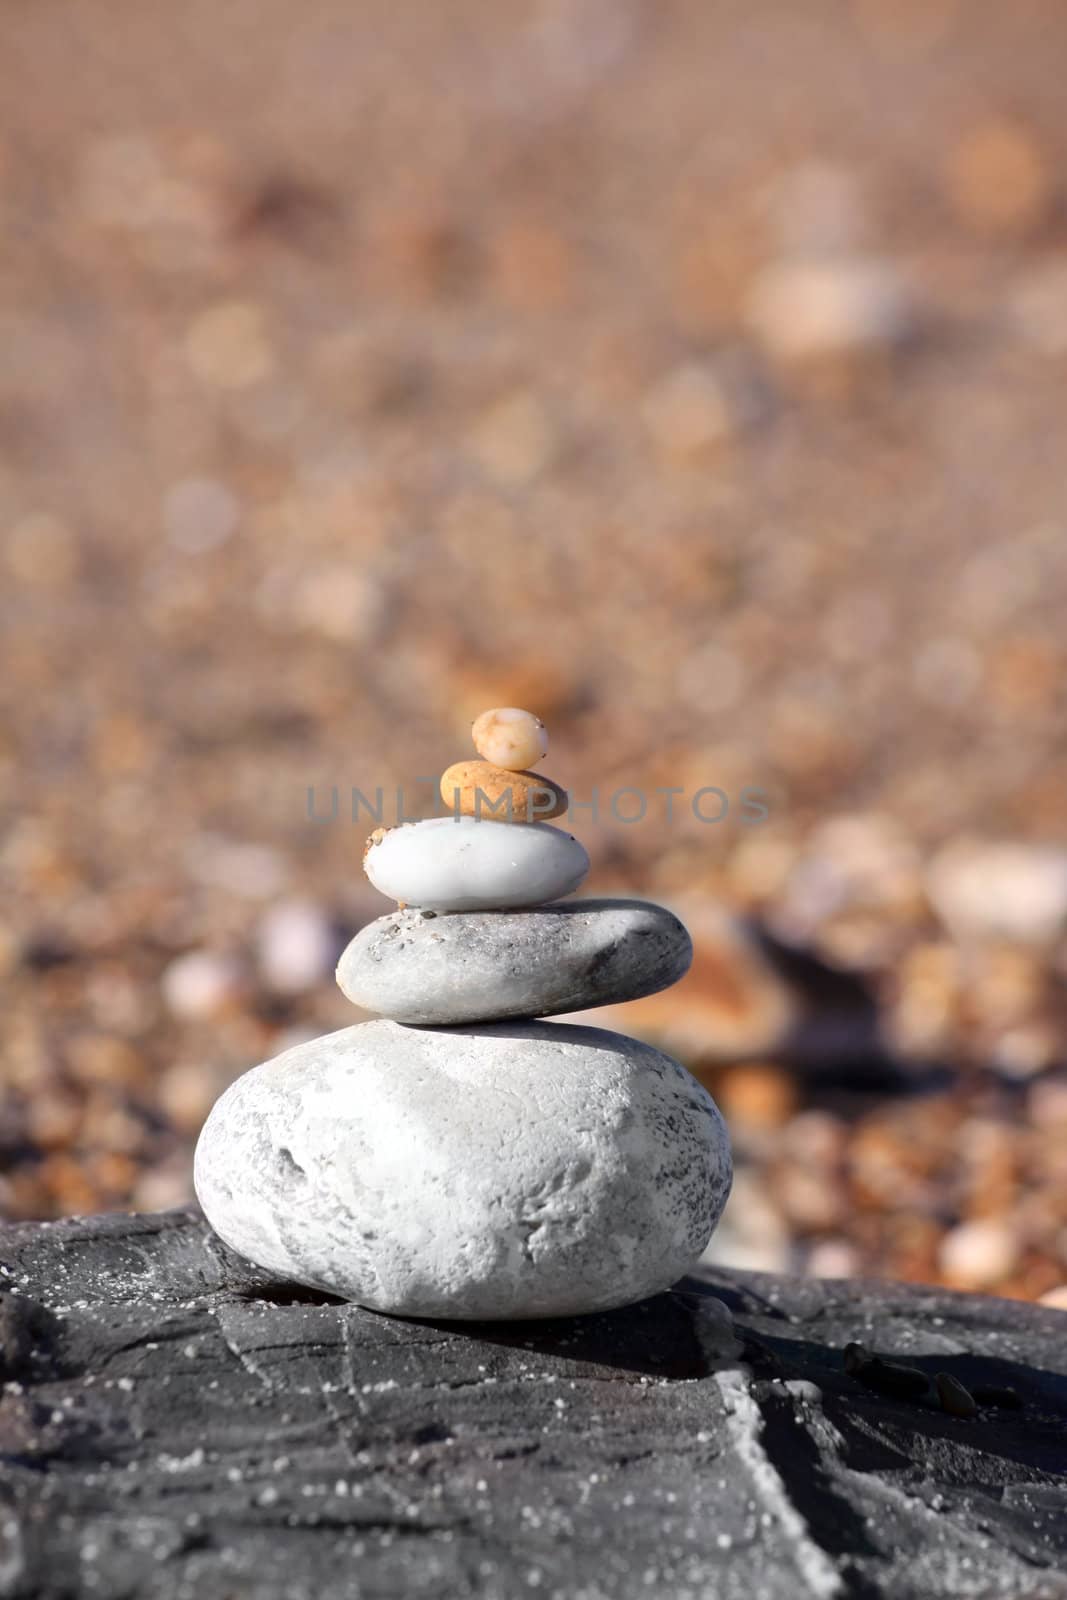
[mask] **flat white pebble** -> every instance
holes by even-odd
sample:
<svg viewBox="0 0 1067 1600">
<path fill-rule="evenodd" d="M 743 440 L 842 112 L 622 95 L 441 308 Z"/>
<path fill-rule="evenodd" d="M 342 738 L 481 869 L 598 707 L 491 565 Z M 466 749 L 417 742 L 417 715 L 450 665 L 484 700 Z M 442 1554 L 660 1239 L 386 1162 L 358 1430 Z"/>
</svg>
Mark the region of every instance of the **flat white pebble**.
<svg viewBox="0 0 1067 1600">
<path fill-rule="evenodd" d="M 443 911 L 504 909 L 537 905 L 564 897 L 579 887 L 589 871 L 589 858 L 583 846 L 571 835 L 548 824 L 506 823 L 481 818 L 435 818 L 390 829 L 368 846 L 363 867 L 372 884 L 389 898 L 420 909 Z"/>
</svg>

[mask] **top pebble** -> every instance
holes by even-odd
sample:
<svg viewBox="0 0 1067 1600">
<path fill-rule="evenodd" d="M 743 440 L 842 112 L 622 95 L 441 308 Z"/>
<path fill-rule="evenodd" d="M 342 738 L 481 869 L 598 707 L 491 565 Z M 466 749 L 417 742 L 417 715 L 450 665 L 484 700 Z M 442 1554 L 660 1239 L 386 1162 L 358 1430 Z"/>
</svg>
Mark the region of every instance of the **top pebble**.
<svg viewBox="0 0 1067 1600">
<path fill-rule="evenodd" d="M 530 712 L 513 707 L 486 710 L 472 724 L 472 736 L 475 748 L 483 759 L 507 771 L 527 771 L 546 756 L 548 743 L 547 733 L 541 720 Z"/>
</svg>

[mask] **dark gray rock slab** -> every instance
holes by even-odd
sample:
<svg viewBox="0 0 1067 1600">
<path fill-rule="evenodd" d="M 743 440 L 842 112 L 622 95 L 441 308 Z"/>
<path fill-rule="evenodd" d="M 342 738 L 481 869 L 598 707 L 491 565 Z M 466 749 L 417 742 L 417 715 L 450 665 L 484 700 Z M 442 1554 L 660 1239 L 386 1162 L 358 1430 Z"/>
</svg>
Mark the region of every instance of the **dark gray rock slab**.
<svg viewBox="0 0 1067 1600">
<path fill-rule="evenodd" d="M 512 1597 L 803 1600 L 807 1597 L 1064 1597 L 1067 1588 L 1067 1315 L 1037 1307 L 894 1285 L 803 1282 L 722 1271 L 625 1310 L 550 1323 L 441 1325 L 386 1318 L 268 1278 L 223 1247 L 198 1216 L 185 1212 L 1 1229 L 0 1595 L 48 1600 L 178 1599 L 347 1600 L 352 1596 Z M 983 1406 L 973 1421 L 868 1389 L 843 1370 L 842 1347 L 855 1339 L 931 1374 L 945 1370 L 967 1386 L 1012 1386 L 1020 1409 Z"/>
<path fill-rule="evenodd" d="M 341 989 L 358 1006 L 401 1023 L 431 1025 L 545 1017 L 638 998 L 668 987 L 685 974 L 693 958 L 689 932 L 673 913 L 651 902 L 592 898 L 517 911 L 458 912 L 428 916 L 417 910 L 400 911 L 376 920 L 353 938 L 340 959 L 336 975 Z"/>
</svg>

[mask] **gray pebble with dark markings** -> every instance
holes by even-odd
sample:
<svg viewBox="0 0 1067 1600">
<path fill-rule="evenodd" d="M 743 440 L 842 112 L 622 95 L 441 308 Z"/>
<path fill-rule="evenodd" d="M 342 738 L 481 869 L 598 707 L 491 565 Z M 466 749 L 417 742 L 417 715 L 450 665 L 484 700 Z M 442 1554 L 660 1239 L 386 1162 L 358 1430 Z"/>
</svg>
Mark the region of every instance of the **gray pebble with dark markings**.
<svg viewBox="0 0 1067 1600">
<path fill-rule="evenodd" d="M 462 912 L 428 917 L 418 910 L 403 910 L 381 918 L 362 930 L 345 949 L 337 969 L 337 981 L 347 997 L 363 1009 L 408 1024 L 443 1025 L 557 1015 L 638 998 L 669 987 L 687 972 L 693 955 L 689 933 L 673 913 L 651 902 L 592 898 L 518 911 Z"/>
</svg>

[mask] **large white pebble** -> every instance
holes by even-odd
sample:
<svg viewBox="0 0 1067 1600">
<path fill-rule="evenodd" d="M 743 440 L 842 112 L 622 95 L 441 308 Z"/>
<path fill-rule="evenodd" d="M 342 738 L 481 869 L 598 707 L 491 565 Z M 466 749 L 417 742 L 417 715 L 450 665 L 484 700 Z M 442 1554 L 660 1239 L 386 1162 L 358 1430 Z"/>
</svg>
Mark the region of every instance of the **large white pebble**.
<svg viewBox="0 0 1067 1600">
<path fill-rule="evenodd" d="M 566 896 L 580 886 L 589 871 L 589 858 L 583 846 L 571 835 L 548 824 L 508 823 L 485 819 L 447 817 L 431 819 L 390 829 L 370 841 L 363 866 L 371 883 L 389 898 L 421 909 L 443 911 L 504 909 L 537 905 Z"/>
<path fill-rule="evenodd" d="M 201 1134 L 195 1158 L 195 1191 L 212 1226 L 231 1247 L 269 1271 L 393 1314 L 452 1319 L 511 1319 L 576 1314 L 626 1304 L 666 1289 L 696 1263 L 723 1209 L 731 1178 L 728 1135 L 709 1094 L 675 1060 L 627 1036 L 571 1025 L 532 1023 L 427 1030 L 380 1019 L 302 1044 L 239 1078 L 218 1101 Z"/>
</svg>

